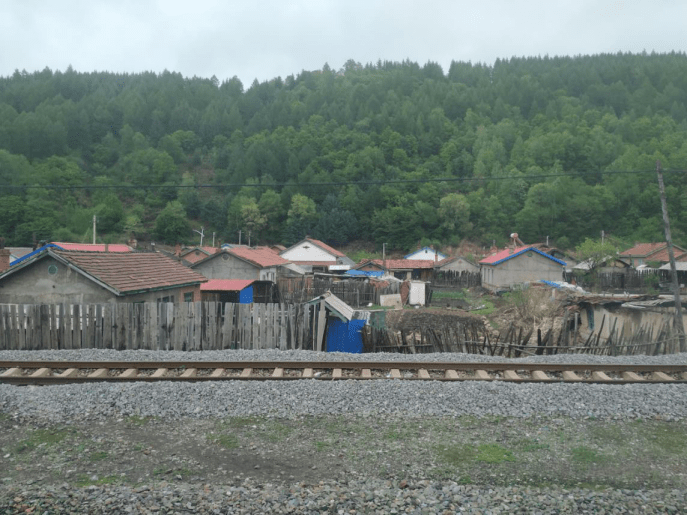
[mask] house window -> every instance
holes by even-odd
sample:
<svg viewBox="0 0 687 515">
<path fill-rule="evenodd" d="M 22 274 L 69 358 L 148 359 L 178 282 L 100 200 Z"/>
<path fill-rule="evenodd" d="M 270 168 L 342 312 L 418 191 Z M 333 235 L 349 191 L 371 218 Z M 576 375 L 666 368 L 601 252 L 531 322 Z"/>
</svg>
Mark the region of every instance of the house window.
<svg viewBox="0 0 687 515">
<path fill-rule="evenodd" d="M 174 297 L 172 296 L 166 296 L 158 299 L 158 303 L 173 303 L 174 301 Z"/>
<path fill-rule="evenodd" d="M 185 293 L 184 294 L 184 302 L 193 302 L 193 292 L 187 292 Z"/>
</svg>

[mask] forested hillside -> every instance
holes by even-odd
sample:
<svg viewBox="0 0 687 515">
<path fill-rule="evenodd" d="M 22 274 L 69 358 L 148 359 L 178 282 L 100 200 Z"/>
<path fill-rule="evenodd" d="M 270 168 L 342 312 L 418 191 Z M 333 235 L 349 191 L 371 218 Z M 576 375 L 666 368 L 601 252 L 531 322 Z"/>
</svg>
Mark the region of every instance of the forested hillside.
<svg viewBox="0 0 687 515">
<path fill-rule="evenodd" d="M 453 245 L 466 238 L 487 244 L 505 242 L 513 230 L 526 242 L 549 240 L 566 249 L 604 230 L 620 240 L 662 240 L 661 212 L 655 171 L 657 159 L 664 170 L 674 239 L 687 244 L 687 191 L 684 171 L 687 166 L 687 60 L 684 53 L 653 55 L 626 54 L 552 58 L 524 58 L 498 61 L 492 66 L 455 62 L 445 71 L 436 63 L 384 62 L 364 66 L 349 60 L 340 71 L 329 68 L 245 86 L 236 78 L 221 83 L 215 78 L 186 78 L 172 72 L 131 74 L 46 70 L 0 78 L 0 233 L 10 245 L 30 245 L 33 240 L 90 241 L 92 214 L 98 215 L 98 241 L 126 241 L 130 234 L 167 242 L 199 242 L 194 228 L 216 233 L 221 241 L 237 241 L 239 230 L 251 231 L 252 241 L 292 243 L 307 233 L 338 246 L 352 240 L 370 240 L 403 250 L 422 244 Z"/>
</svg>

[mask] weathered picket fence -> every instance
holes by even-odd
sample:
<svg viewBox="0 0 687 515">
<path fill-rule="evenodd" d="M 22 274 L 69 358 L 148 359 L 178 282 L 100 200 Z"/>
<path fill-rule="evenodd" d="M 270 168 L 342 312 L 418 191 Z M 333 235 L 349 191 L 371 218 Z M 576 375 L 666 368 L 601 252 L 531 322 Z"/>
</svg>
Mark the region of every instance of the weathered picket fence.
<svg viewBox="0 0 687 515">
<path fill-rule="evenodd" d="M 302 306 L 282 304 L 240 304 L 208 302 L 178 303 L 136 303 L 114 304 L 0 305 L 0 350 L 84 349 L 88 348 L 126 350 L 209 350 L 232 349 L 301 349 L 301 342 L 307 342 L 308 322 Z"/>
</svg>

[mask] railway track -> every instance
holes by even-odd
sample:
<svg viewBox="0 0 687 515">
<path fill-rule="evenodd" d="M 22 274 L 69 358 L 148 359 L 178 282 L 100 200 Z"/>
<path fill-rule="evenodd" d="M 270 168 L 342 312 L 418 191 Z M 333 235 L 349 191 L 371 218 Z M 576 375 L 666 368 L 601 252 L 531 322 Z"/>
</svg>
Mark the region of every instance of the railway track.
<svg viewBox="0 0 687 515">
<path fill-rule="evenodd" d="M 0 361 L 0 382 L 18 385 L 42 385 L 93 382 L 262 380 L 292 380 L 305 379 L 328 380 L 385 380 L 490 381 L 554 383 L 594 383 L 617 384 L 640 383 L 687 383 L 687 365 L 670 365 L 532 364 L 505 362 L 501 363 L 419 362 L 352 362 L 348 361 L 298 362 L 249 361 L 231 362 L 164 361 L 154 362 L 106 361 L 85 362 L 81 361 Z"/>
</svg>

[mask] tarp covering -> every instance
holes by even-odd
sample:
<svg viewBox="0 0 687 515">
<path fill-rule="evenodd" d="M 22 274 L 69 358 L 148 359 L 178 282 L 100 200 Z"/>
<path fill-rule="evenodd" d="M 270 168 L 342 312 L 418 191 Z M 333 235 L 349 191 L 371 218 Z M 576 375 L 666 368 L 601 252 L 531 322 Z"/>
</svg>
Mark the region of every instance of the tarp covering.
<svg viewBox="0 0 687 515">
<path fill-rule="evenodd" d="M 327 352 L 337 352 L 362 353 L 363 347 L 362 334 L 361 332 L 366 322 L 365 320 L 351 320 L 343 323 L 340 319 L 330 318 L 328 325 L 327 343 L 326 348 Z"/>
</svg>

